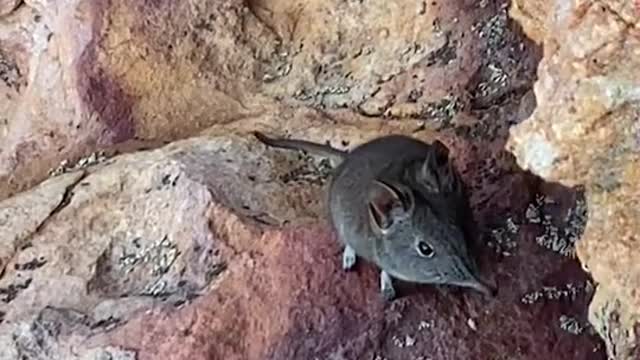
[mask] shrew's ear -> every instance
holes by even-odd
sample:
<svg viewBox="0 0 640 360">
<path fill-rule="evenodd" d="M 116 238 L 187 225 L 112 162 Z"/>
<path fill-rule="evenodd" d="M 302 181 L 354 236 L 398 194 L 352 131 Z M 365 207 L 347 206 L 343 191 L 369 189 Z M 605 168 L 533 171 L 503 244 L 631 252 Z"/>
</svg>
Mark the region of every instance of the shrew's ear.
<svg viewBox="0 0 640 360">
<path fill-rule="evenodd" d="M 430 152 L 425 159 L 417 175 L 417 181 L 429 191 L 433 193 L 447 192 L 455 188 L 456 175 L 449 159 L 449 149 L 441 142 L 437 140 L 433 143 Z"/>
<path fill-rule="evenodd" d="M 377 232 L 384 233 L 388 231 L 396 220 L 405 216 L 413 210 L 413 198 L 410 191 L 403 189 L 400 185 L 378 180 L 373 182 L 368 195 L 368 210 L 371 223 L 373 227 Z"/>
<path fill-rule="evenodd" d="M 435 161 L 437 165 L 443 166 L 447 164 L 449 161 L 449 150 L 447 146 L 440 141 L 439 140 L 435 140 L 432 144 L 433 152 L 433 156 Z"/>
</svg>

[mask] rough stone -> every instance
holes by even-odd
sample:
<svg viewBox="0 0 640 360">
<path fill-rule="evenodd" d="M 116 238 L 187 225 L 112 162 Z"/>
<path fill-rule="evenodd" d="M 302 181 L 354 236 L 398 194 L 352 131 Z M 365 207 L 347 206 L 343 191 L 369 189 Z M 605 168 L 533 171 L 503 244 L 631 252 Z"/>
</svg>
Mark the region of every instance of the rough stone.
<svg viewBox="0 0 640 360">
<path fill-rule="evenodd" d="M 72 186 L 84 175 L 81 171 L 59 177 L 39 187 L 26 192 L 19 198 L 11 198 L 4 201 L 0 210 L 0 231 L 3 235 L 0 245 L 0 274 L 5 267 L 7 260 L 14 256 L 17 250 L 27 245 L 29 238 L 43 226 L 47 220 L 67 199 L 67 189 Z"/>
<path fill-rule="evenodd" d="M 523 359 L 605 358 L 604 346 L 587 322 L 586 307 L 592 292 L 589 280 L 572 255 L 577 192 L 547 184 L 516 167 L 515 158 L 504 149 L 509 127 L 527 118 L 537 103 L 531 89 L 540 52 L 508 17 L 504 1 L 397 2 L 319 1 L 188 1 L 177 3 L 69 0 L 65 2 L 27 2 L 0 22 L 0 44 L 7 100 L 0 101 L 0 130 L 0 176 L 9 176 L 10 184 L 0 188 L 1 199 L 52 176 L 35 187 L 0 202 L 0 212 L 13 232 L 0 238 L 0 359 L 388 359 L 514 358 Z M 459 289 L 399 284 L 400 299 L 386 306 L 379 296 L 377 270 L 362 262 L 353 273 L 340 270 L 340 249 L 326 220 L 324 194 L 329 168 L 325 160 L 295 152 L 267 149 L 248 134 L 254 130 L 324 142 L 347 149 L 378 135 L 403 132 L 427 141 L 438 138 L 448 145 L 470 189 L 477 226 L 475 246 L 483 273 L 501 287 L 494 299 Z"/>
<path fill-rule="evenodd" d="M 540 0 L 536 1 L 518 0 L 512 0 L 509 13 L 515 19 L 522 25 L 527 36 L 538 43 L 541 43 L 548 38 L 546 35 L 549 30 L 549 13 L 551 10 L 553 5 L 551 0 Z M 561 5 L 559 1 L 557 5 Z"/>
<path fill-rule="evenodd" d="M 640 34 L 638 30 L 640 12 L 633 2 L 599 1 L 564 2 L 547 2 L 548 24 L 544 40 L 545 56 L 539 67 L 535 91 L 538 105 L 531 118 L 513 129 L 509 145 L 516 155 L 521 166 L 549 180 L 570 186 L 581 184 L 586 188 L 587 205 L 589 210 L 587 227 L 577 249 L 578 257 L 597 283 L 597 292 L 590 309 L 590 319 L 606 342 L 609 355 L 617 359 L 636 359 L 639 355 L 637 328 L 640 321 L 640 296 L 637 290 L 640 286 L 640 258 L 638 258 L 640 193 L 638 166 L 640 146 Z M 523 13 L 520 18 L 525 26 L 533 20 Z"/>
<path fill-rule="evenodd" d="M 22 0 L 0 0 L 0 17 L 6 16 L 12 12 L 20 5 L 21 1 Z"/>
<path fill-rule="evenodd" d="M 481 6 L 465 1 L 444 2 L 332 1 L 319 0 L 296 2 L 277 0 L 247 3 L 239 0 L 211 1 L 183 1 L 166 5 L 141 1 L 104 1 L 70 0 L 62 2 L 28 1 L 0 22 L 0 115 L 0 200 L 40 182 L 63 161 L 74 163 L 92 153 L 126 141 L 169 141 L 189 136 L 210 126 L 273 111 L 274 103 L 313 107 L 330 111 L 345 108 L 370 116 L 420 119 L 434 126 L 447 127 L 465 107 L 487 107 L 494 99 L 503 99 L 529 85 L 521 76 L 535 65 L 536 58 L 526 56 L 530 48 L 511 40 L 504 2 L 484 1 Z"/>
<path fill-rule="evenodd" d="M 169 140 L 185 136 L 216 122 L 225 122 L 261 111 L 254 74 L 262 58 L 268 58 L 274 50 L 276 36 L 249 12 L 242 1 L 182 2 L 166 5 L 145 2 L 72 0 L 60 2 L 28 2 L 0 21 L 0 191 L 0 199 L 40 181 L 63 160 L 74 162 L 94 151 L 128 140 Z"/>
<path fill-rule="evenodd" d="M 4 201 L 0 207 L 25 201 L 46 190 L 56 200 L 65 192 L 69 198 L 30 236 L 29 246 L 19 249 L 7 264 L 0 284 L 1 294 L 12 293 L 0 306 L 4 321 L 0 324 L 0 355 L 12 360 L 22 354 L 43 354 L 49 358 L 83 359 L 105 353 L 117 359 L 253 359 L 374 358 L 399 359 L 429 357 L 435 359 L 516 356 L 523 359 L 568 357 L 573 358 L 602 358 L 602 350 L 589 332 L 575 335 L 561 328 L 561 316 L 577 317 L 582 325 L 589 293 L 587 280 L 576 262 L 539 247 L 532 237 L 541 229 L 531 224 L 511 234 L 515 247 L 508 256 L 489 247 L 491 232 L 510 215 L 516 224 L 524 224 L 523 211 L 538 191 L 554 196 L 529 176 L 512 168 L 514 160 L 494 143 L 457 137 L 454 130 L 437 134 L 430 130 L 415 131 L 406 122 L 368 119 L 362 122 L 327 124 L 321 112 L 306 110 L 287 114 L 281 122 L 263 116 L 233 123 L 237 127 L 217 126 L 192 139 L 179 141 L 156 150 L 120 155 L 83 169 L 85 176 L 72 172 L 49 179 L 31 191 Z M 458 165 L 474 191 L 473 204 L 483 235 L 479 239 L 481 268 L 501 286 L 499 296 L 493 300 L 459 289 L 399 284 L 403 297 L 389 306 L 379 297 L 376 270 L 363 262 L 354 273 L 344 273 L 340 267 L 340 248 L 325 219 L 322 200 L 327 180 L 320 161 L 294 153 L 265 148 L 243 129 L 275 130 L 264 123 L 280 125 L 288 118 L 306 118 L 289 128 L 290 135 L 320 141 L 327 138 L 339 139 L 348 148 L 379 133 L 407 133 L 430 142 L 436 135 L 451 146 Z M 42 202 L 46 213 L 59 200 Z"/>
</svg>

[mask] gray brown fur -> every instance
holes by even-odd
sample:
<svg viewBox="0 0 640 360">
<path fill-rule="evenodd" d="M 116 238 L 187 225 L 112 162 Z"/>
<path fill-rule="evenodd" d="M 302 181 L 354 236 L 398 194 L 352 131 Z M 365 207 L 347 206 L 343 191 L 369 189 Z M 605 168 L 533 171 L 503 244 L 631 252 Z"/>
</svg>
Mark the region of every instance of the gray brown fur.
<svg viewBox="0 0 640 360">
<path fill-rule="evenodd" d="M 343 267 L 347 270 L 353 267 L 357 255 L 377 265 L 381 270 L 381 290 L 385 298 L 390 299 L 396 296 L 390 278 L 419 283 L 456 285 L 473 288 L 487 294 L 493 294 L 494 290 L 480 279 L 475 261 L 469 253 L 469 248 L 463 227 L 464 217 L 471 214 L 464 185 L 449 158 L 448 149 L 439 141 L 429 144 L 403 135 L 391 135 L 378 138 L 356 147 L 351 152 L 343 152 L 332 147 L 302 140 L 273 139 L 255 131 L 255 136 L 266 145 L 282 148 L 302 150 L 314 154 L 328 156 L 339 163 L 334 171 L 329 187 L 328 204 L 331 222 L 345 248 L 343 256 Z"/>
</svg>

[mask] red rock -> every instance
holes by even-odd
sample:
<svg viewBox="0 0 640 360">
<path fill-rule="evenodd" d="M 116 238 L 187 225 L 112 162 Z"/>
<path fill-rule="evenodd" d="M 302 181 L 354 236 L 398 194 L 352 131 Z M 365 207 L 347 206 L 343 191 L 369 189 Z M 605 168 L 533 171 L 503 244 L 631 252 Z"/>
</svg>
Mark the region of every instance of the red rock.
<svg viewBox="0 0 640 360">
<path fill-rule="evenodd" d="M 514 158 L 504 150 L 510 126 L 527 118 L 535 103 L 530 91 L 540 53 L 509 20 L 503 3 L 429 2 L 425 3 L 309 2 L 294 8 L 290 2 L 243 3 L 238 1 L 196 3 L 191 2 L 66 2 L 58 8 L 24 6 L 7 17 L 16 23 L 0 47 L 20 71 L 0 104 L 11 117 L 1 125 L 0 175 L 11 181 L 0 189 L 1 197 L 14 196 L 0 202 L 0 214 L 33 214 L 19 217 L 10 241 L 0 236 L 0 250 L 6 265 L 0 284 L 0 358 L 19 359 L 21 355 L 69 359 L 366 359 L 605 358 L 602 342 L 587 330 L 576 336 L 566 331 L 586 326 L 586 307 L 591 293 L 578 288 L 588 279 L 575 259 L 557 254 L 537 244 L 540 234 L 565 228 L 564 215 L 577 196 L 565 187 L 552 188 L 517 167 Z M 340 249 L 325 219 L 324 190 L 328 174 L 327 166 L 301 154 L 264 148 L 248 134 L 256 129 L 350 148 L 381 134 L 404 133 L 429 141 L 437 137 L 451 147 L 457 165 L 470 187 L 478 228 L 476 245 L 483 273 L 501 287 L 497 298 L 487 299 L 472 291 L 400 284 L 401 299 L 385 305 L 379 295 L 377 270 L 363 262 L 350 274 L 340 270 Z M 28 193 L 15 193 L 45 179 L 49 168 L 68 158 L 60 172 L 70 171 L 79 156 L 122 140 L 120 151 L 133 152 L 112 158 L 114 150 L 78 163 L 87 176 L 68 187 L 62 176 L 48 179 Z M 524 215 L 538 193 L 559 200 L 544 209 L 554 223 L 533 223 Z M 153 151 L 136 151 L 139 146 L 160 147 Z M 536 299 L 537 294 L 561 299 Z M 39 68 L 30 67 L 38 55 Z"/>
</svg>

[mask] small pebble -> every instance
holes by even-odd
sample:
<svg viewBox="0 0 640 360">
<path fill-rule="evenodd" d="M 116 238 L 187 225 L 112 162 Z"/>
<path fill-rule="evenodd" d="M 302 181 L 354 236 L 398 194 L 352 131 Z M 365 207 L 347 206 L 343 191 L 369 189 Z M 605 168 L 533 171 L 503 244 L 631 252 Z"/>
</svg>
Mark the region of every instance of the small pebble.
<svg viewBox="0 0 640 360">
<path fill-rule="evenodd" d="M 475 321 L 471 318 L 470 317 L 467 321 L 468 326 L 472 329 L 472 330 L 477 331 L 477 329 Z"/>
</svg>

